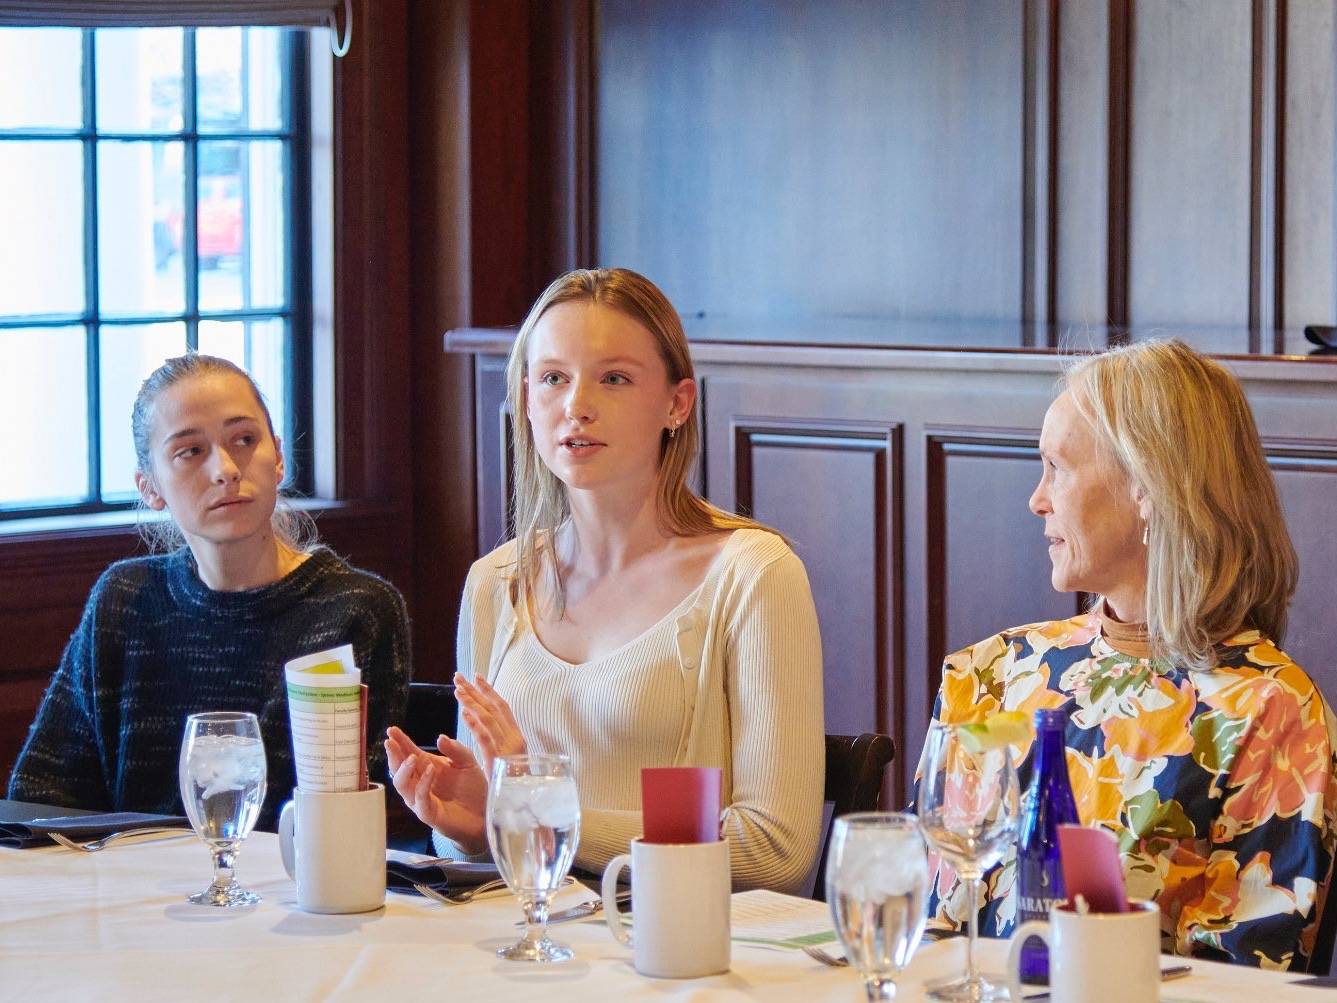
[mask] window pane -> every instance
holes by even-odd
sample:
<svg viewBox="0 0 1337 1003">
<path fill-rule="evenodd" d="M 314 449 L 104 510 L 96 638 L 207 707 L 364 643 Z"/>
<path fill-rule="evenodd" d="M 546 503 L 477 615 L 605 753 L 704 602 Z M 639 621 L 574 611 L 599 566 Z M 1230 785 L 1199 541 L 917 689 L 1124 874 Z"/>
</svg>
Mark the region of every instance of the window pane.
<svg viewBox="0 0 1337 1003">
<path fill-rule="evenodd" d="M 134 483 L 136 460 L 131 431 L 131 415 L 134 399 L 143 380 L 167 358 L 183 354 L 186 349 L 186 329 L 182 322 L 150 325 L 104 325 L 99 331 L 101 470 L 101 489 L 105 501 L 121 501 L 134 498 L 137 494 Z"/>
<path fill-rule="evenodd" d="M 156 29 L 102 29 L 95 32 L 94 46 L 96 74 L 96 127 L 101 132 L 154 132 L 177 131 L 182 128 L 182 69 L 183 63 L 182 30 L 177 28 Z"/>
<path fill-rule="evenodd" d="M 198 240 L 200 271 L 200 305 L 203 310 L 280 307 L 285 304 L 286 207 L 284 143 L 275 139 L 239 142 L 200 142 L 199 147 L 199 189 Z"/>
<path fill-rule="evenodd" d="M 88 489 L 88 434 L 85 361 L 85 330 L 81 327 L 0 330 L 0 355 L 7 363 L 0 367 L 0 470 L 0 508 L 14 506 L 29 507 L 82 502 Z"/>
<path fill-rule="evenodd" d="M 184 187 L 181 142 L 126 142 L 102 141 L 98 143 L 99 294 L 101 311 L 112 315 L 178 313 L 184 309 L 185 291 L 180 250 L 183 233 L 182 207 Z"/>
<path fill-rule="evenodd" d="M 82 125 L 82 32 L 75 28 L 0 28 L 0 124 L 0 128 L 52 128 L 79 129 Z"/>
<path fill-rule="evenodd" d="M 278 130 L 283 127 L 282 44 L 285 30 L 273 28 L 220 28 L 198 30 L 196 36 L 198 121 L 200 131 L 242 131 L 250 129 Z"/>
<path fill-rule="evenodd" d="M 83 248 L 83 175 L 81 143 L 77 141 L 0 141 L 0 259 L 0 315 L 56 313 L 81 314 L 85 308 Z"/>
<path fill-rule="evenodd" d="M 287 364 L 287 323 L 281 318 L 245 321 L 201 321 L 198 330 L 198 346 L 200 352 L 227 358 L 248 371 L 256 381 L 267 404 L 276 434 L 284 438 L 288 433 L 288 410 L 286 404 Z"/>
</svg>

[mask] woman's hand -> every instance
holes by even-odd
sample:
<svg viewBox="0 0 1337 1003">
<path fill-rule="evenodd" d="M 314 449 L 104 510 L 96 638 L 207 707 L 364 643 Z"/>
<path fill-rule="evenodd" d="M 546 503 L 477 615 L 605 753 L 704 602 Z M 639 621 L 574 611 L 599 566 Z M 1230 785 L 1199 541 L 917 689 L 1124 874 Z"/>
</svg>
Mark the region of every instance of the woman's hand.
<svg viewBox="0 0 1337 1003">
<path fill-rule="evenodd" d="M 465 723 L 476 740 L 482 755 L 484 769 L 490 777 L 493 760 L 500 756 L 518 755 L 527 752 L 525 739 L 506 701 L 481 677 L 471 681 L 457 672 L 454 679 L 456 697 Z"/>
<path fill-rule="evenodd" d="M 392 726 L 387 729 L 385 745 L 389 770 L 394 788 L 419 819 L 455 842 L 468 854 L 479 853 L 486 849 L 485 816 L 488 784 L 487 776 L 467 747 L 444 735 L 437 738 L 438 756 L 422 750 L 399 728 Z"/>
</svg>

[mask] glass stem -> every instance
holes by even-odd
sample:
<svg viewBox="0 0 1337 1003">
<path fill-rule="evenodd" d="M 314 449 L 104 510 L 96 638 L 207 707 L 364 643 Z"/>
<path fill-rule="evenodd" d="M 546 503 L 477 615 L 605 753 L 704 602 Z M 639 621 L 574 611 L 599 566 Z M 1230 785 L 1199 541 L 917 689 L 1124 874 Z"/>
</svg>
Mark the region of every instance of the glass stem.
<svg viewBox="0 0 1337 1003">
<path fill-rule="evenodd" d="M 237 851 L 235 847 L 212 847 L 214 873 L 213 884 L 215 888 L 225 888 L 233 883 Z"/>
<path fill-rule="evenodd" d="M 978 981 L 979 976 L 976 968 L 975 955 L 978 921 L 978 906 L 979 890 L 982 880 L 978 877 L 972 877 L 967 880 L 967 910 L 968 933 L 966 951 L 966 977 L 969 983 L 974 983 Z"/>
<path fill-rule="evenodd" d="M 524 905 L 526 928 L 526 940 L 534 945 L 540 943 L 546 938 L 546 927 L 548 915 L 548 904 L 546 899 L 525 900 Z"/>
</svg>

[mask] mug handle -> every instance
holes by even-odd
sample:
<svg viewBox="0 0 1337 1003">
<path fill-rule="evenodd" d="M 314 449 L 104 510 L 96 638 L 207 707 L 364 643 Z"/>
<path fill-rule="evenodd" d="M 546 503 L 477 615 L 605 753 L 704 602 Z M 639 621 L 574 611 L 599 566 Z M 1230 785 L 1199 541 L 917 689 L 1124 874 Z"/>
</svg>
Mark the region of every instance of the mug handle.
<svg viewBox="0 0 1337 1003">
<path fill-rule="evenodd" d="M 601 888 L 605 921 L 611 933 L 619 943 L 629 948 L 632 944 L 632 937 L 627 931 L 627 926 L 617 904 L 617 886 L 620 872 L 631 865 L 631 854 L 622 854 L 612 859 L 605 870 Z"/>
<path fill-rule="evenodd" d="M 1013 934 L 1006 968 L 1011 1000 L 1023 1000 L 1023 988 L 1020 978 L 1020 964 L 1023 945 L 1032 935 L 1041 938 L 1047 946 L 1051 946 L 1050 935 L 1050 924 L 1045 921 L 1032 920 L 1021 924 Z"/>
<path fill-rule="evenodd" d="M 282 807 L 278 821 L 278 835 L 283 866 L 289 877 L 295 879 L 295 866 L 294 833 L 296 814 L 296 801 L 288 801 Z"/>
</svg>

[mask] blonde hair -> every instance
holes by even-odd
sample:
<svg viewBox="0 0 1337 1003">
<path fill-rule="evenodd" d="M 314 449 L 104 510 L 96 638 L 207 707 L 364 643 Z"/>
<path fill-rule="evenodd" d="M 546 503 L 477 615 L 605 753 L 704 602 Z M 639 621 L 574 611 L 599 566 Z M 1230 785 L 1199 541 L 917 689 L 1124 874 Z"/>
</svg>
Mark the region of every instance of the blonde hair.
<svg viewBox="0 0 1337 1003">
<path fill-rule="evenodd" d="M 1253 628 L 1280 645 L 1285 632 L 1289 603 L 1297 585 L 1297 558 L 1249 405 L 1238 381 L 1226 368 L 1175 339 L 1146 341 L 1117 348 L 1079 361 L 1064 374 L 1074 404 L 1092 425 L 1098 439 L 1148 501 L 1147 538 L 1146 619 L 1154 654 L 1191 668 L 1204 669 L 1217 665 L 1216 646 L 1242 629 Z"/>
<path fill-rule="evenodd" d="M 152 482 L 153 470 L 151 443 L 154 405 L 162 392 L 189 378 L 213 374 L 238 376 L 245 381 L 260 407 L 270 436 L 276 439 L 270 412 L 262 394 L 250 374 L 229 360 L 219 357 L 192 352 L 185 355 L 169 358 L 143 381 L 135 399 L 130 417 L 138 471 Z M 318 535 L 312 516 L 293 508 L 281 494 L 271 517 L 271 528 L 277 540 L 296 552 L 308 552 L 318 544 Z M 172 552 L 185 544 L 185 538 L 172 517 L 146 519 L 142 517 L 146 509 L 141 498 L 137 529 L 150 552 Z"/>
<path fill-rule="evenodd" d="M 555 279 L 537 299 L 525 319 L 514 342 L 507 365 L 508 400 L 513 416 L 512 428 L 514 512 L 516 556 L 511 596 L 521 616 L 528 615 L 537 577 L 546 570 L 551 576 L 559 616 L 564 604 L 564 586 L 552 548 L 542 544 L 571 514 L 565 485 L 547 467 L 538 454 L 526 414 L 525 385 L 528 345 L 535 327 L 550 307 L 569 302 L 584 302 L 613 309 L 644 327 L 653 337 L 666 368 L 669 386 L 695 376 L 687 340 L 679 317 L 667 298 L 652 282 L 634 271 L 618 268 L 574 270 Z M 707 502 L 689 488 L 686 482 L 697 452 L 700 430 L 695 408 L 671 436 L 667 429 L 662 433 L 656 493 L 657 511 L 662 529 L 675 536 L 695 536 L 726 529 L 757 528 L 775 532 L 753 520 L 727 512 Z"/>
</svg>

